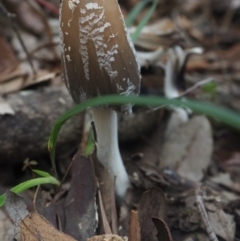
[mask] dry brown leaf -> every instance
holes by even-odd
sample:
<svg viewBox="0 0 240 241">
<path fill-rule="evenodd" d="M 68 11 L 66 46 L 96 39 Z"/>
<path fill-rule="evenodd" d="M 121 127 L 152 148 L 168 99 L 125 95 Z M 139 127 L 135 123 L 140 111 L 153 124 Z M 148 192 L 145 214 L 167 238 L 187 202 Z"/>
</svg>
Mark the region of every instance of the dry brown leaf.
<svg viewBox="0 0 240 241">
<path fill-rule="evenodd" d="M 166 215 L 167 209 L 167 207 L 164 195 L 160 188 L 151 188 L 149 191 L 145 192 L 141 201 L 138 209 L 139 215 L 139 219 L 141 234 L 141 240 L 148 241 L 157 241 L 158 239 L 156 235 L 157 235 L 157 230 L 152 220 L 152 218 L 160 218 L 164 220 Z"/>
<path fill-rule="evenodd" d="M 28 211 L 25 203 L 23 200 L 23 198 L 8 190 L 6 193 L 6 202 L 5 206 L 10 216 L 14 222 L 16 229 L 16 233 L 15 233 L 17 241 L 37 241 L 41 240 L 46 241 L 77 241 L 69 236 L 61 232 L 56 229 L 44 218 L 37 213 L 36 212 L 31 214 Z"/>
<path fill-rule="evenodd" d="M 1 75 L 7 70 L 12 70 L 13 67 L 16 66 L 17 62 L 18 62 L 15 54 L 8 42 L 7 42 L 5 38 L 3 38 L 0 34 L 0 52 L 1 50 L 0 59 L 0 71 Z M 1 76 L 0 78 L 0 83 L 1 81 Z"/>
<path fill-rule="evenodd" d="M 200 55 L 196 55 L 192 57 L 191 56 L 191 61 L 188 61 L 186 65 L 186 72 L 201 71 L 207 71 L 212 70 L 213 66 L 212 68 L 212 63 L 209 63 L 204 56 Z"/>
<path fill-rule="evenodd" d="M 210 164 L 213 148 L 213 142 L 210 124 L 208 120 L 205 116 L 198 116 L 193 118 L 187 122 L 175 128 L 169 135 L 167 139 L 164 144 L 161 155 L 160 160 L 160 166 L 163 167 L 169 166 L 171 168 L 175 169 L 179 175 L 187 178 L 193 181 L 200 181 L 203 176 L 203 171 L 207 169 L 208 165 Z"/>
<path fill-rule="evenodd" d="M 181 15 L 183 16 L 178 17 L 177 21 L 182 28 L 189 33 L 190 36 L 196 39 L 200 42 L 202 42 L 204 40 L 204 36 L 203 36 L 202 32 L 201 32 L 196 28 L 195 27 L 192 21 L 185 16 Z"/>
<path fill-rule="evenodd" d="M 155 225 L 158 232 L 157 237 L 158 237 L 158 241 L 171 241 L 173 240 L 172 237 L 171 233 L 167 224 L 165 221 L 159 218 L 154 218 L 152 219 Z"/>
<path fill-rule="evenodd" d="M 21 241 L 37 241 L 41 240 L 48 241 L 57 241 L 55 240 L 62 241 L 75 241 L 77 240 L 61 232 L 56 229 L 44 218 L 38 214 L 36 213 L 32 213 L 34 214 L 29 214 L 26 218 L 19 223 L 19 227 L 21 230 L 19 234 L 20 235 L 18 240 Z"/>
<path fill-rule="evenodd" d="M 46 82 L 52 79 L 56 76 L 56 73 L 52 73 L 47 70 L 39 70 L 36 75 L 35 78 L 31 73 L 27 78 L 27 71 L 25 74 L 23 70 L 20 70 L 20 66 L 16 71 L 16 75 L 13 73 L 12 73 L 8 76 L 6 76 L 7 79 L 13 76 L 13 79 L 11 79 L 8 81 L 5 79 L 2 79 L 2 83 L 0 85 L 0 94 L 7 94 L 13 92 L 15 92 L 34 85 L 44 82 Z M 1 77 L 0 79 L 1 81 Z"/>
<path fill-rule="evenodd" d="M 136 41 L 135 45 L 144 48 L 148 50 L 152 50 L 153 51 L 157 49 L 161 46 L 167 47 L 180 42 L 181 41 L 181 37 L 179 33 L 177 31 L 173 21 L 169 18 L 163 18 L 161 19 L 156 21 L 152 24 L 151 25 L 147 25 L 142 29 L 141 33 Z M 133 32 L 135 31 L 135 27 L 133 27 L 128 31 Z"/>
<path fill-rule="evenodd" d="M 233 241 L 235 236 L 236 228 L 236 224 L 234 220 L 234 216 L 229 214 L 227 214 L 223 211 L 221 210 L 216 211 L 218 212 L 208 212 L 209 218 L 211 225 L 212 228 L 215 233 L 222 238 L 227 241 Z"/>
</svg>

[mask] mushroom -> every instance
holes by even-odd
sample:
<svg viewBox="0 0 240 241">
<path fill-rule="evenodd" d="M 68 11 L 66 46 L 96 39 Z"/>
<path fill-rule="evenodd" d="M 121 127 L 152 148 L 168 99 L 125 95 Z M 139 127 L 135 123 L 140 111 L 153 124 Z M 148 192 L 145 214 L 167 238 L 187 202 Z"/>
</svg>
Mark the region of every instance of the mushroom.
<svg viewBox="0 0 240 241">
<path fill-rule="evenodd" d="M 60 24 L 61 52 L 63 75 L 66 85 L 73 99 L 77 104 L 94 97 L 111 94 L 128 95 L 135 95 L 139 94 L 140 84 L 140 69 L 136 59 L 134 47 L 128 34 L 125 26 L 123 17 L 119 6 L 116 0 L 63 0 L 60 7 Z M 112 177 L 116 177 L 116 192 L 119 197 L 124 197 L 127 189 L 131 185 L 121 157 L 118 144 L 117 115 L 117 110 L 126 113 L 131 113 L 132 107 L 131 105 L 114 106 L 110 108 L 107 104 L 98 108 L 93 108 L 92 112 L 97 135 L 97 156 L 100 162 L 109 170 Z"/>
<path fill-rule="evenodd" d="M 164 85 L 164 93 L 166 97 L 170 99 L 177 98 L 181 96 L 181 88 L 183 89 L 185 86 L 185 81 L 184 76 L 187 62 L 192 54 L 202 54 L 203 49 L 199 47 L 191 48 L 187 50 L 182 49 L 180 46 L 177 45 L 172 47 L 168 51 L 168 60 L 166 64 L 165 70 Z M 173 111 L 165 131 L 165 137 L 169 136 L 170 132 L 171 132 L 178 126 L 188 121 L 189 117 L 190 110 L 180 107 L 176 107 L 172 106 L 171 108 Z"/>
</svg>

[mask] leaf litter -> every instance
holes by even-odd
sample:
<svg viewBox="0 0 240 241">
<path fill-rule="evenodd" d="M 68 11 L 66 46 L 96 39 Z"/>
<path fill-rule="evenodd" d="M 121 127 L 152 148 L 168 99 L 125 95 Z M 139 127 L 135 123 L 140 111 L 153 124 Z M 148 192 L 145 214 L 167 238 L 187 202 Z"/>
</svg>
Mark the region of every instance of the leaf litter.
<svg viewBox="0 0 240 241">
<path fill-rule="evenodd" d="M 6 207 L 16 226 L 20 240 L 81 240 L 127 240 L 159 240 L 163 241 L 176 240 L 209 240 L 209 234 L 203 225 L 204 221 L 197 207 L 195 192 L 195 182 L 203 182 L 202 207 L 206 212 L 212 231 L 219 240 L 236 240 L 240 239 L 239 168 L 239 133 L 204 117 L 194 115 L 185 123 L 178 123 L 168 128 L 171 118 L 175 118 L 171 111 L 161 109 L 156 116 L 153 110 L 139 109 L 141 121 L 135 122 L 136 115 L 130 118 L 128 124 L 123 117 L 120 121 L 123 128 L 120 133 L 121 149 L 133 187 L 129 192 L 123 204 L 114 198 L 114 180 L 110 179 L 107 170 L 97 168 L 94 154 L 89 158 L 82 157 L 81 150 L 77 151 L 76 146 L 68 153 L 59 166 L 60 172 L 64 173 L 74 152 L 75 154 L 70 174 L 59 191 L 46 186 L 36 195 L 36 206 L 39 213 L 28 212 L 22 200 L 8 192 Z M 150 94 L 163 93 L 164 76 L 165 66 L 169 59 L 168 50 L 177 45 L 186 51 L 194 47 L 204 48 L 203 54 L 191 56 L 183 67 L 183 82 L 178 86 L 179 96 L 186 91 L 188 96 L 196 99 L 209 101 L 240 111 L 240 94 L 239 21 L 239 5 L 235 2 L 209 0 L 204 2 L 183 0 L 185 1 L 161 1 L 150 23 L 145 27 L 136 43 L 137 52 L 141 60 L 143 80 L 142 92 Z M 12 92 L 18 93 L 27 88 L 34 92 L 39 89 L 46 89 L 53 86 L 57 88 L 63 84 L 57 77 L 61 71 L 58 50 L 58 22 L 55 11 L 58 7 L 59 1 L 7 1 L 2 4 L 15 14 L 19 24 L 18 28 L 29 53 L 36 73 L 34 73 L 28 61 L 27 54 L 19 43 L 10 22 L 0 15 L 0 21 L 5 23 L 0 31 L 0 49 L 4 50 L 0 57 L 0 73 L 1 113 L 3 120 L 18 114 L 5 96 Z M 1 217 L 0 234 L 11 233 L 9 219 L 3 211 Z M 138 1 L 120 1 L 125 12 Z M 217 88 L 206 88 L 204 80 L 210 78 Z M 15 171 L 7 175 L 17 183 L 22 179 L 14 176 Z M 33 203 L 26 199 L 27 205 L 34 211 Z M 187 89 L 196 85 L 197 86 L 187 93 Z M 2 175 L 3 182 L 13 184 L 5 181 L 6 175 Z M 81 133 L 77 132 L 70 135 L 79 135 L 80 141 Z M 9 240 L 6 234 L 1 240 Z M 135 21 L 136 26 L 141 17 Z M 153 113 L 150 120 L 149 111 Z M 53 239 L 55 233 L 59 238 Z M 45 156 L 42 162 L 47 163 Z M 66 103 L 64 98 L 61 103 Z M 167 134 L 166 129 L 171 130 Z M 15 166 L 14 169 L 22 169 Z M 27 154 L 23 161 L 28 158 Z"/>
<path fill-rule="evenodd" d="M 30 214 L 27 209 L 27 206 L 24 201 L 21 197 L 15 194 L 10 191 L 6 191 L 6 209 L 8 213 L 14 222 L 15 228 L 15 238 L 20 241 L 35 241 L 42 240 L 51 241 L 55 240 L 68 241 L 72 241 L 76 240 L 61 232 L 56 229 L 44 218 L 36 212 Z"/>
</svg>

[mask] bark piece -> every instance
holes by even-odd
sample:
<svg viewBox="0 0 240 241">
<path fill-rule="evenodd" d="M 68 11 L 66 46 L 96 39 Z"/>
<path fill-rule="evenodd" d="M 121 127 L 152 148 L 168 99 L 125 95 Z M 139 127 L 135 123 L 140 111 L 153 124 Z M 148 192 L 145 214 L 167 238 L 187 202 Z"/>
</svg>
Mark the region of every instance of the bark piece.
<svg viewBox="0 0 240 241">
<path fill-rule="evenodd" d="M 141 235 L 139 222 L 138 213 L 137 211 L 131 211 L 130 221 L 129 234 L 129 241 L 141 241 Z"/>
<path fill-rule="evenodd" d="M 73 103 L 64 86 L 58 87 L 48 87 L 50 86 L 36 90 L 26 91 L 8 95 L 4 100 L 11 108 L 15 114 L 13 115 L 0 115 L 0 164 L 13 163 L 22 163 L 26 158 L 39 160 L 40 157 L 49 156 L 47 146 L 47 144 L 50 132 L 56 120 L 66 111 L 72 107 Z M 64 126 L 59 137 L 57 145 L 61 152 L 56 152 L 65 157 L 70 151 L 77 147 L 81 136 L 81 124 L 82 126 L 81 116 L 77 116 L 70 119 Z"/>
</svg>

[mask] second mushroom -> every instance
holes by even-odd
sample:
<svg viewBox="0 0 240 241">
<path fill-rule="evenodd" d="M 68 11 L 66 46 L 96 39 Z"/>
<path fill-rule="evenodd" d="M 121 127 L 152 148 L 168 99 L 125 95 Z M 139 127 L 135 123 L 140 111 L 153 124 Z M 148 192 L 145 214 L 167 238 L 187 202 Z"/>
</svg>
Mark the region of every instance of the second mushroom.
<svg viewBox="0 0 240 241">
<path fill-rule="evenodd" d="M 87 0 L 63 0 L 60 7 L 60 26 L 61 48 L 63 75 L 66 85 L 73 99 L 77 104 L 94 97 L 111 94 L 128 95 L 138 95 L 140 87 L 140 70 L 137 61 L 133 45 L 127 32 L 122 14 L 118 4 L 116 0 L 94 0 L 90 2 Z M 119 197 L 124 197 L 127 189 L 130 185 L 129 179 L 121 157 L 118 145 L 117 112 L 131 113 L 131 105 L 113 106 L 112 108 L 106 105 L 101 107 L 92 109 L 93 117 L 97 134 L 97 156 L 100 162 L 109 170 L 112 177 L 116 177 L 116 192 Z"/>
</svg>

